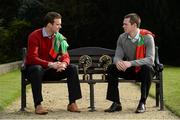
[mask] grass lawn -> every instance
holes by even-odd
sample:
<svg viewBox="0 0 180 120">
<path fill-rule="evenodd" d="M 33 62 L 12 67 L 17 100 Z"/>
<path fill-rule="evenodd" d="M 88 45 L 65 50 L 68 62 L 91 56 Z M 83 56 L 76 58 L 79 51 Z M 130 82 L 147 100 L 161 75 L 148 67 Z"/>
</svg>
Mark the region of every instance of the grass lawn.
<svg viewBox="0 0 180 120">
<path fill-rule="evenodd" d="M 167 108 L 169 109 L 178 116 L 180 117 L 180 67 L 177 67 L 165 66 L 163 73 L 164 81 L 163 80 L 164 84 L 163 83 L 164 90 L 163 88 L 164 92 L 164 101 Z M 153 97 L 155 92 L 154 89 L 155 91 L 154 85 L 152 85 L 151 92 L 153 95 Z"/>
<path fill-rule="evenodd" d="M 2 109 L 4 108 L 11 103 L 18 97 L 20 96 L 20 82 L 21 84 L 20 77 L 20 71 L 18 70 L 17 70 L 1 75 L 0 76 L 0 111 L 4 110 Z"/>
</svg>

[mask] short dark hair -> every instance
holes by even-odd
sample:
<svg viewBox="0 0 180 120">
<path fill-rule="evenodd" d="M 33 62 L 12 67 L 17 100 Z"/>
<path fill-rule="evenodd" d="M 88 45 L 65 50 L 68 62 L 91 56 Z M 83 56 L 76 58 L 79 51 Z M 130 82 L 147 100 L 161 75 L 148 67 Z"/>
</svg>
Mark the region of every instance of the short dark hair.
<svg viewBox="0 0 180 120">
<path fill-rule="evenodd" d="M 136 23 L 138 28 L 140 27 L 141 21 L 141 20 L 138 14 L 134 13 L 130 13 L 128 14 L 123 18 L 130 18 L 130 21 L 131 25 L 135 23 Z"/>
<path fill-rule="evenodd" d="M 49 23 L 53 24 L 54 23 L 54 19 L 61 19 L 62 17 L 59 13 L 55 12 L 49 12 L 45 15 L 44 20 L 44 26 L 45 26 Z"/>
</svg>

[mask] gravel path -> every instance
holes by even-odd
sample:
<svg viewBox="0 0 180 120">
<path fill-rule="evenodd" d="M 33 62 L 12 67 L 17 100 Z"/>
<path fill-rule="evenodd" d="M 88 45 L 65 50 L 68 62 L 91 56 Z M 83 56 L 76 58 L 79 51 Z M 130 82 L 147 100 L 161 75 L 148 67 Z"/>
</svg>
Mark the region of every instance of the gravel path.
<svg viewBox="0 0 180 120">
<path fill-rule="evenodd" d="M 155 107 L 155 100 L 150 97 L 148 97 L 147 103 L 146 108 L 147 106 L 147 110 L 145 113 L 141 114 L 135 114 L 134 112 L 137 106 L 140 95 L 140 93 L 139 88 L 135 85 L 131 83 L 122 83 L 120 86 L 120 93 L 122 98 L 121 99 L 123 110 L 120 112 L 111 113 L 107 113 L 103 112 L 104 109 L 108 107 L 112 103 L 106 100 L 105 100 L 107 84 L 105 83 L 100 83 L 95 85 L 95 101 L 96 111 L 94 112 L 90 112 L 88 111 L 89 103 L 89 88 L 88 84 L 81 84 L 83 98 L 77 101 L 78 106 L 82 112 L 80 113 L 73 113 L 66 111 L 66 107 L 68 103 L 67 90 L 67 85 L 65 84 L 43 84 L 43 94 L 44 98 L 43 105 L 48 108 L 50 112 L 46 115 L 38 115 L 34 114 L 34 111 L 32 98 L 31 89 L 30 88 L 27 94 L 27 107 L 26 112 L 21 112 L 19 111 L 20 105 L 20 99 L 16 100 L 13 104 L 7 107 L 4 111 L 0 113 L 0 119 L 64 119 L 62 120 L 71 119 L 97 119 L 95 120 L 102 119 L 180 119 L 174 115 L 169 111 L 166 109 L 163 111 L 159 111 L 159 107 Z"/>
</svg>

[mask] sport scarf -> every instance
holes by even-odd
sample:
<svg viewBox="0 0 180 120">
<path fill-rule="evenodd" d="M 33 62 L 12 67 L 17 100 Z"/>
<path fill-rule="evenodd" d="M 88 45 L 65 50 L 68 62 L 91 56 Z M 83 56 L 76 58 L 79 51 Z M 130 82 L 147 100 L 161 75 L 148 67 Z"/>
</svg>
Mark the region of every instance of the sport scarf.
<svg viewBox="0 0 180 120">
<path fill-rule="evenodd" d="M 57 32 L 56 34 L 55 32 L 55 37 L 53 41 L 52 48 L 50 50 L 49 54 L 54 60 L 60 52 L 61 51 L 62 55 L 66 54 L 67 53 L 67 49 L 69 46 L 66 40 L 66 39 L 61 33 Z M 61 49 L 60 48 L 61 46 Z"/>
<path fill-rule="evenodd" d="M 145 58 L 146 49 L 144 43 L 144 35 L 150 34 L 154 37 L 156 36 L 151 32 L 145 29 L 140 29 L 140 37 L 138 41 L 137 39 L 136 46 L 136 57 L 137 61 L 139 59 Z M 135 69 L 136 74 L 138 72 L 140 72 L 138 71 L 142 68 L 140 66 L 136 66 Z"/>
</svg>

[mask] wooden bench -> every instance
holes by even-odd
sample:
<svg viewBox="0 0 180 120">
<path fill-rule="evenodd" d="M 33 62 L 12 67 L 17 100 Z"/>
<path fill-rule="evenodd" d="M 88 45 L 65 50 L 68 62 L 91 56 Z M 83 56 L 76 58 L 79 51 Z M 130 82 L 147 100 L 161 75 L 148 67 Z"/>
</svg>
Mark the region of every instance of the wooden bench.
<svg viewBox="0 0 180 120">
<path fill-rule="evenodd" d="M 78 48 L 70 50 L 69 49 L 69 53 L 71 58 L 71 64 L 75 64 L 79 66 L 79 74 L 81 74 L 84 76 L 85 76 L 83 67 L 79 64 L 79 60 L 81 56 L 85 55 L 90 56 L 92 60 L 92 64 L 91 67 L 87 68 L 86 73 L 89 77 L 89 79 L 88 80 L 84 80 L 83 77 L 80 79 L 80 83 L 87 83 L 89 84 L 90 96 L 90 102 L 89 111 L 95 111 L 94 96 L 94 85 L 97 83 L 107 83 L 106 79 L 95 79 L 93 75 L 100 74 L 103 76 L 104 76 L 105 72 L 104 68 L 100 65 L 99 60 L 102 55 L 109 55 L 112 59 L 115 53 L 115 50 L 108 49 L 99 47 L 80 47 L 82 48 Z M 159 61 L 158 52 L 158 47 L 156 47 L 155 58 L 155 67 L 154 67 L 156 72 L 154 77 L 152 81 L 155 83 L 155 92 L 156 105 L 157 107 L 160 106 L 160 110 L 163 110 L 164 108 L 163 93 L 163 63 L 162 65 Z M 23 62 L 21 68 L 21 111 L 24 111 L 26 106 L 26 87 L 29 83 L 29 82 L 26 77 L 24 60 L 26 53 L 26 48 L 23 48 Z M 119 78 L 118 82 L 132 82 L 134 83 L 139 82 L 141 81 L 135 80 L 128 80 L 120 78 Z M 61 80 L 59 81 L 43 81 L 43 83 L 66 83 L 66 80 Z"/>
</svg>

